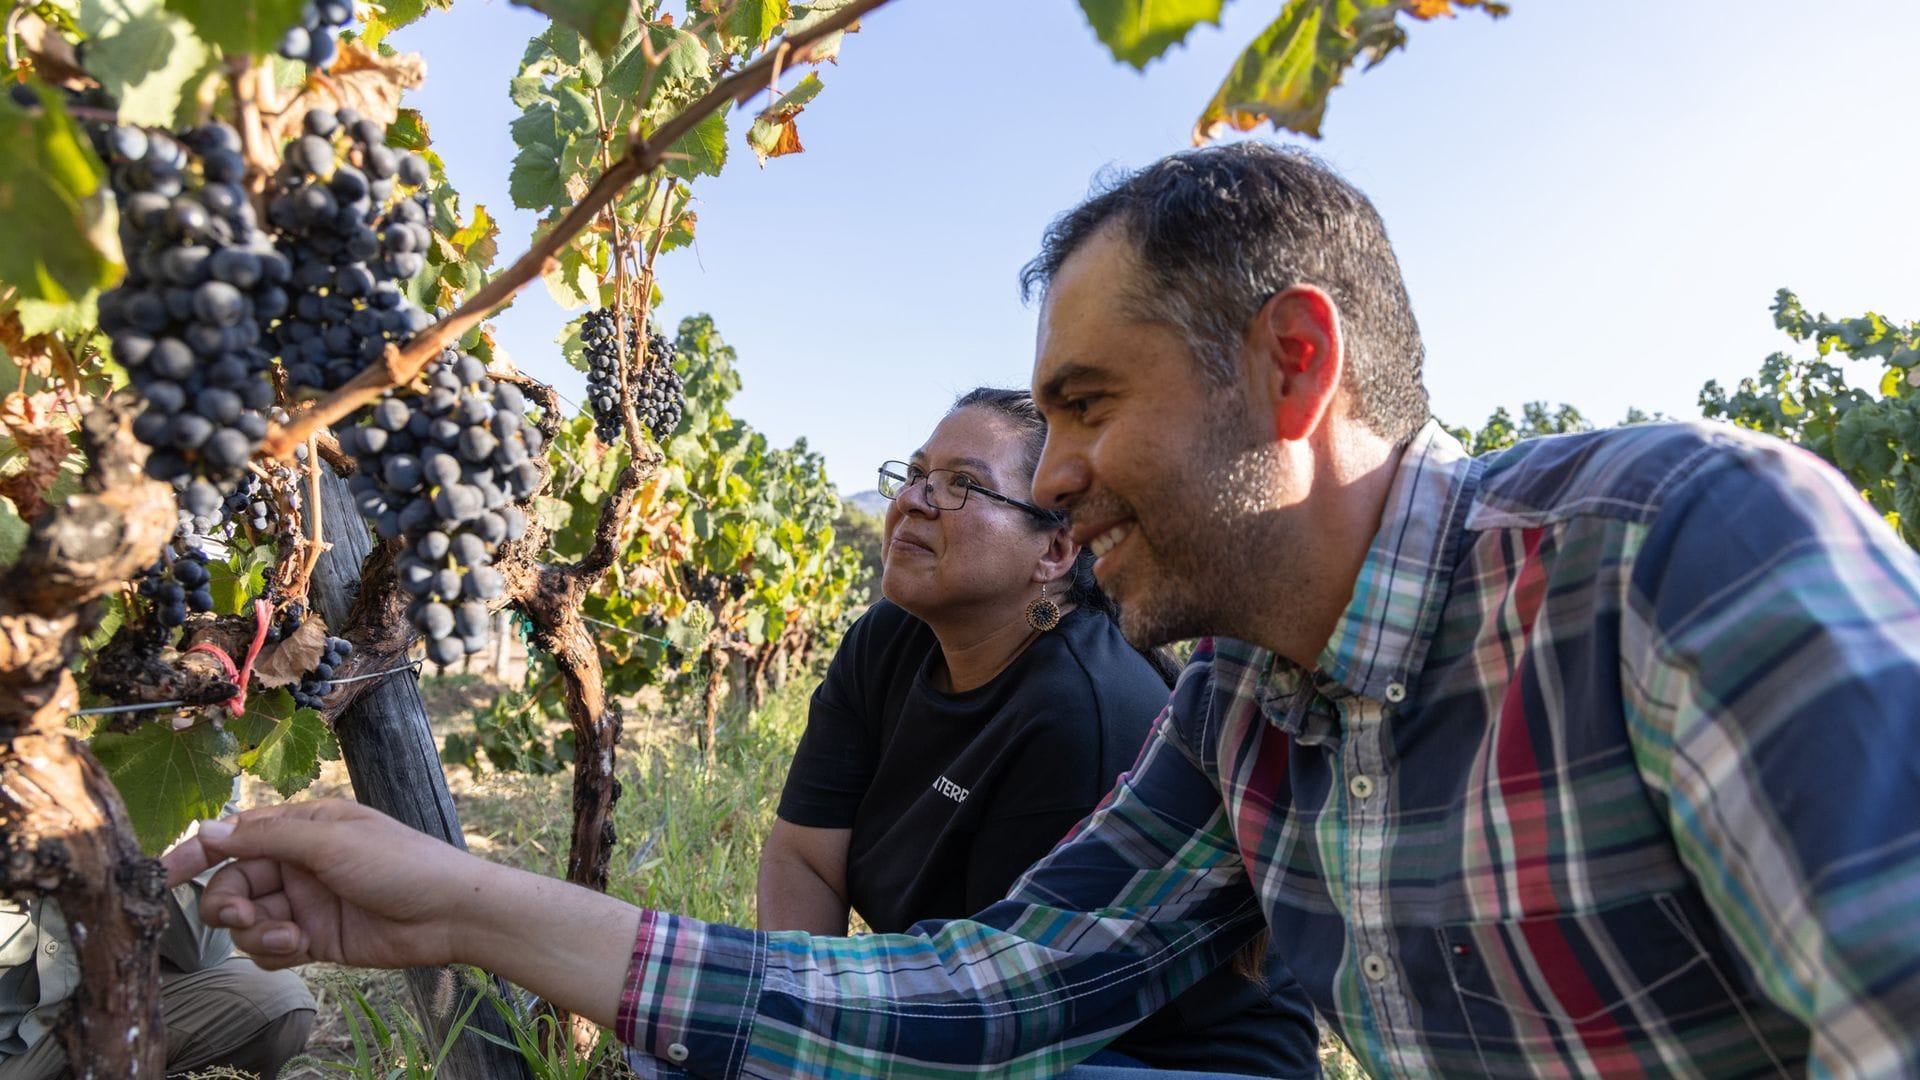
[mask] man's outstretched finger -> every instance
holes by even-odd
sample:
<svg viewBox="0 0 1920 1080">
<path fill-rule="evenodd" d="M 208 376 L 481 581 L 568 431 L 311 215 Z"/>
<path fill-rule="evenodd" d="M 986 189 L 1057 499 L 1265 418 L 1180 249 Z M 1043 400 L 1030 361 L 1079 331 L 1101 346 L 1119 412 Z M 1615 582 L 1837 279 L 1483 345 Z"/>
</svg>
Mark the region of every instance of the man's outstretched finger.
<svg viewBox="0 0 1920 1080">
<path fill-rule="evenodd" d="M 221 858 L 213 855 L 205 849 L 197 833 L 163 854 L 160 859 L 167 874 L 167 887 L 172 888 L 185 883 L 220 862 Z"/>
</svg>

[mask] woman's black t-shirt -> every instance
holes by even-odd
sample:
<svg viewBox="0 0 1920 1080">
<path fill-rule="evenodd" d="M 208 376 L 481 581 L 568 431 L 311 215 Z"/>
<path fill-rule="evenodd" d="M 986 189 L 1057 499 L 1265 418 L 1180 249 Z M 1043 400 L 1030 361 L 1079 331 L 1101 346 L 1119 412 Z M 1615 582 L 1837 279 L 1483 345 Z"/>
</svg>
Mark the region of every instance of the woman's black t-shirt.
<svg viewBox="0 0 1920 1080">
<path fill-rule="evenodd" d="M 935 689 L 934 680 L 944 661 L 930 627 L 889 602 L 880 601 L 850 629 L 813 698 L 807 727 L 792 761 L 777 813 L 797 826 L 852 829 L 846 875 L 850 904 L 876 932 L 899 932 L 923 920 L 965 917 L 1003 898 L 1015 880 L 1093 809 L 1137 756 L 1168 697 L 1168 687 L 1105 616 L 1083 609 L 1070 612 L 1055 630 L 1041 635 L 989 684 L 957 694 Z M 1156 1067 L 1219 1070 L 1271 1076 L 1311 1075 L 1317 1071 L 1317 1041 L 1307 998 L 1283 966 L 1270 958 L 1266 988 L 1223 967 L 1115 1042 L 1112 1048 Z"/>
</svg>

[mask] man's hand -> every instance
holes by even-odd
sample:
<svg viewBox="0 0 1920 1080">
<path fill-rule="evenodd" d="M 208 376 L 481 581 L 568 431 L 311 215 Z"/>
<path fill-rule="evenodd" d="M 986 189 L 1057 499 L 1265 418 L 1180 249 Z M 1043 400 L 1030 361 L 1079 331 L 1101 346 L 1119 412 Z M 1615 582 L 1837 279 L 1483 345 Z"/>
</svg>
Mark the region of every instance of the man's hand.
<svg viewBox="0 0 1920 1080">
<path fill-rule="evenodd" d="M 234 860 L 214 875 L 201 895 L 200 914 L 209 926 L 223 927 L 264 968 L 275 969 L 319 960 L 370 968 L 445 964 L 456 960 L 451 929 L 462 896 L 488 886 L 498 868 L 357 803 L 329 800 L 266 807 L 203 825 L 198 833 L 163 856 L 171 887 L 226 859 Z"/>
<path fill-rule="evenodd" d="M 275 969 L 316 961 L 385 968 L 466 963 L 478 965 L 604 1027 L 613 1025 L 640 918 L 639 909 L 597 892 L 481 860 L 356 803 L 326 799 L 257 809 L 203 825 L 199 833 L 162 857 L 172 886 L 228 859 L 203 891 L 199 910 L 208 926 L 223 927 L 264 968 Z"/>
</svg>

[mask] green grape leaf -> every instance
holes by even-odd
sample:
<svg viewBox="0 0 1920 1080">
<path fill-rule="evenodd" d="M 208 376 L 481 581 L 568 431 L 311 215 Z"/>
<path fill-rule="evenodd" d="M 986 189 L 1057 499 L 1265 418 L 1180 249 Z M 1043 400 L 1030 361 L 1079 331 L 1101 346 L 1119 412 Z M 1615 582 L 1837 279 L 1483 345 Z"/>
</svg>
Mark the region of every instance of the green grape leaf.
<svg viewBox="0 0 1920 1080">
<path fill-rule="evenodd" d="M 742 40 L 737 43 L 739 52 L 747 53 L 768 40 L 771 35 L 792 17 L 792 5 L 789 0 L 697 0 L 693 9 L 703 15 L 710 15 L 725 8 L 725 17 L 720 25 L 725 36 Z"/>
<path fill-rule="evenodd" d="M 556 23 L 577 31 L 600 54 L 611 54 L 618 45 L 630 6 L 625 0 L 514 0 L 514 4 L 531 8 L 551 18 Z"/>
<path fill-rule="evenodd" d="M 10 499 L 0 496 L 0 566 L 10 566 L 17 560 L 27 541 L 30 530 L 30 524 L 22 519 Z"/>
<path fill-rule="evenodd" d="M 102 732 L 91 739 L 90 747 L 118 789 L 143 850 L 156 855 L 180 836 L 194 821 L 216 817 L 232 795 L 232 782 L 238 771 L 233 756 L 236 744 L 232 734 L 207 722 L 177 733 L 165 719 L 145 721 L 128 734 Z"/>
<path fill-rule="evenodd" d="M 516 207 L 527 209 L 542 209 L 559 204 L 565 199 L 565 188 L 560 166 L 561 148 L 567 140 L 560 134 L 556 111 L 550 100 L 543 100 L 529 106 L 523 114 L 511 123 L 510 132 L 515 144 L 519 148 L 509 172 L 509 193 Z"/>
<path fill-rule="evenodd" d="M 82 340 L 98 327 L 98 304 L 99 290 L 94 290 L 72 301 L 49 301 L 22 299 L 17 305 L 23 336 L 30 337 L 55 333 Z"/>
<path fill-rule="evenodd" d="M 1116 59 L 1139 69 L 1185 39 L 1194 27 L 1202 23 L 1219 25 L 1224 0 L 1080 0 L 1080 5 L 1095 33 Z"/>
<path fill-rule="evenodd" d="M 192 85 L 212 69 L 213 54 L 187 21 L 164 9 L 161 0 L 81 0 L 76 22 L 87 37 L 86 67 L 119 102 L 118 114 L 123 122 L 162 126 L 174 124 Z"/>
<path fill-rule="evenodd" d="M 58 94 L 32 83 L 43 105 L 38 110 L 23 109 L 9 97 L 0 107 L 0 213 L 5 213 L 11 228 L 0 248 L 0 280 L 14 285 L 23 298 L 64 305 L 78 303 L 89 294 L 116 281 L 122 269 L 107 204 L 104 170 L 66 113 Z"/>
<path fill-rule="evenodd" d="M 236 761 L 244 770 L 269 784 L 283 797 L 291 797 L 311 785 L 319 776 L 321 762 L 339 757 L 338 742 L 318 712 L 309 708 L 295 709 L 290 691 L 282 689 L 250 695 L 246 713 L 226 723 L 242 747 Z"/>
<path fill-rule="evenodd" d="M 382 0 L 381 4 L 365 21 L 360 29 L 359 40 L 370 46 L 375 45 L 394 31 L 419 19 L 432 10 L 449 10 L 454 0 Z"/>
<path fill-rule="evenodd" d="M 851 0 L 813 0 L 807 4 L 794 4 L 791 19 L 782 29 L 782 35 L 790 36 L 811 28 L 846 7 Z M 835 61 L 847 30 L 824 36 L 810 48 L 811 59 L 816 62 Z"/>
<path fill-rule="evenodd" d="M 576 245 L 569 245 L 550 261 L 548 270 L 541 276 L 555 302 L 564 308 L 570 310 L 591 304 L 597 304 L 599 299 L 599 281 L 593 267 Z"/>
<path fill-rule="evenodd" d="M 670 174 L 689 181 L 700 175 L 717 176 L 723 169 L 727 155 L 725 114 L 717 111 L 708 115 L 684 136 L 674 142 L 664 156 L 663 167 Z"/>
<path fill-rule="evenodd" d="M 235 547 L 226 559 L 209 561 L 209 589 L 214 599 L 214 612 L 221 614 L 241 614 L 244 605 L 264 590 L 266 575 L 275 562 L 275 550 L 271 542 L 252 547 Z"/>
<path fill-rule="evenodd" d="M 167 10 L 186 18 L 201 39 L 218 47 L 230 55 L 252 55 L 272 53 L 287 30 L 301 21 L 302 8 L 308 0 L 166 0 Z"/>
</svg>

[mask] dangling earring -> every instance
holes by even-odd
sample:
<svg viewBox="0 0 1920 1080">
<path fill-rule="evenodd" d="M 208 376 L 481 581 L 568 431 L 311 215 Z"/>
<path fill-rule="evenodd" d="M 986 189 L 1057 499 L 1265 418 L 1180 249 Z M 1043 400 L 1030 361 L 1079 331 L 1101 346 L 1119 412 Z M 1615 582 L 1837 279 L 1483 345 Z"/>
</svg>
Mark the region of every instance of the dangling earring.
<svg viewBox="0 0 1920 1080">
<path fill-rule="evenodd" d="M 1046 597 L 1046 587 L 1043 582 L 1040 596 L 1028 604 L 1025 610 L 1026 620 L 1035 630 L 1043 632 L 1052 630 L 1060 623 L 1061 614 L 1058 605 Z"/>
</svg>

